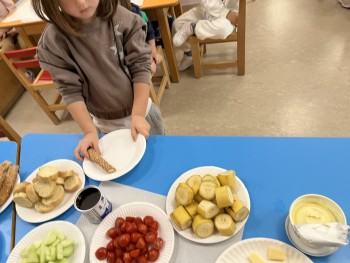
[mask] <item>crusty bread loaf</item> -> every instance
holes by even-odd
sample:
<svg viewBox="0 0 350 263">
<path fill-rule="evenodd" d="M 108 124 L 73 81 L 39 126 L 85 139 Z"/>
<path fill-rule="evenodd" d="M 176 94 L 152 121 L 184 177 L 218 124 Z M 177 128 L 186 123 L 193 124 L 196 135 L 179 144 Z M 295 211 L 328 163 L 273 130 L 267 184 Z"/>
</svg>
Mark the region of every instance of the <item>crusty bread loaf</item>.
<svg viewBox="0 0 350 263">
<path fill-rule="evenodd" d="M 34 188 L 33 184 L 28 184 L 25 189 L 26 194 L 30 201 L 34 204 L 40 201 L 41 199 L 39 195 L 38 195 L 34 189 Z"/>
<path fill-rule="evenodd" d="M 65 179 L 74 175 L 75 175 L 75 172 L 72 170 L 69 170 L 65 171 L 58 171 L 58 177 Z"/>
<path fill-rule="evenodd" d="M 11 162 L 7 161 L 5 161 L 0 164 L 0 189 L 5 181 L 6 177 L 6 175 L 8 170 L 11 165 Z"/>
<path fill-rule="evenodd" d="M 44 198 L 42 199 L 42 203 L 46 206 L 56 206 L 60 204 L 63 200 L 64 199 L 65 191 L 62 185 L 57 185 L 57 186 L 53 194 L 50 198 Z"/>
<path fill-rule="evenodd" d="M 57 176 L 58 176 L 58 172 L 57 168 L 52 166 L 47 166 L 47 165 L 39 168 L 39 170 L 37 174 L 37 178 L 41 181 L 43 182 L 47 182 L 47 183 L 52 180 L 56 180 Z"/>
<path fill-rule="evenodd" d="M 33 204 L 29 199 L 26 193 L 24 192 L 21 192 L 14 194 L 13 199 L 14 202 L 20 206 L 24 207 L 29 208 L 33 207 Z"/>
<path fill-rule="evenodd" d="M 26 188 L 30 183 L 26 181 L 20 183 L 16 185 L 15 186 L 13 192 L 13 194 L 22 192 L 26 192 Z"/>
<path fill-rule="evenodd" d="M 41 202 L 37 202 L 34 206 L 36 211 L 40 213 L 47 213 L 51 211 L 56 207 L 54 206 L 47 206 L 45 205 Z"/>
<path fill-rule="evenodd" d="M 48 198 L 52 196 L 57 186 L 55 182 L 53 181 L 48 182 L 48 183 L 40 181 L 38 181 L 34 183 L 34 188 L 36 192 L 37 192 L 40 197 L 44 198 Z"/>
<path fill-rule="evenodd" d="M 19 167 L 18 165 L 11 165 L 8 169 L 7 171 L 5 180 L 3 184 L 0 189 L 0 206 L 1 206 L 5 203 L 12 193 L 14 187 L 17 179 Z"/>
<path fill-rule="evenodd" d="M 110 164 L 100 155 L 93 149 L 91 147 L 88 151 L 89 159 L 93 162 L 97 164 L 104 170 L 108 173 L 112 173 L 116 171 L 116 169 Z"/>
<path fill-rule="evenodd" d="M 80 177 L 76 175 L 69 177 L 65 180 L 64 187 L 64 189 L 68 192 L 72 192 L 76 191 L 80 187 L 82 183 Z"/>
<path fill-rule="evenodd" d="M 57 177 L 55 181 L 57 185 L 64 185 L 64 178 L 60 177 Z"/>
</svg>

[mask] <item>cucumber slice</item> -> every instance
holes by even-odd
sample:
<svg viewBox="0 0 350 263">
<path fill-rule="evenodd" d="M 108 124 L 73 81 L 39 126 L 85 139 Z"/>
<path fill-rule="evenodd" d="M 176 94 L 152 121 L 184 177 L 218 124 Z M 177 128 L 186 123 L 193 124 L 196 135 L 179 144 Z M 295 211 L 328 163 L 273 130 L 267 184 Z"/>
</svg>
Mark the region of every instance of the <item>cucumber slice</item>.
<svg viewBox="0 0 350 263">
<path fill-rule="evenodd" d="M 57 230 L 55 230 L 56 235 L 58 239 L 63 240 L 66 238 L 65 234 L 61 231 Z"/>
<path fill-rule="evenodd" d="M 56 233 L 54 231 L 50 231 L 46 237 L 45 238 L 43 242 L 44 245 L 49 245 L 53 243 L 57 238 Z"/>
<path fill-rule="evenodd" d="M 57 257 L 56 247 L 52 246 L 50 246 L 51 260 L 52 261 L 56 261 Z"/>
<path fill-rule="evenodd" d="M 63 247 L 61 243 L 60 242 L 57 246 L 57 260 L 62 260 L 64 258 L 63 255 Z"/>
<path fill-rule="evenodd" d="M 47 246 L 43 245 L 41 247 L 40 259 L 40 263 L 45 263 L 46 261 L 46 247 Z"/>
<path fill-rule="evenodd" d="M 63 256 L 68 258 L 69 257 L 73 254 L 74 250 L 74 246 L 72 245 L 68 246 L 63 248 Z"/>
<path fill-rule="evenodd" d="M 74 245 L 74 240 L 72 240 L 66 239 L 61 242 L 61 243 L 63 247 L 64 248 L 68 246 Z"/>
</svg>

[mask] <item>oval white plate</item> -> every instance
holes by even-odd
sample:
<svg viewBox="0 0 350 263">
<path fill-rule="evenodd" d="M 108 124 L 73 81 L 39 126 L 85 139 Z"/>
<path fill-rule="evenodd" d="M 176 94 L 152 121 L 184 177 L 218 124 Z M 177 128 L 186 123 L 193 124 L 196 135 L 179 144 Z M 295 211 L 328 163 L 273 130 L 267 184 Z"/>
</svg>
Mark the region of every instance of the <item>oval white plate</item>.
<svg viewBox="0 0 350 263">
<path fill-rule="evenodd" d="M 327 256 L 335 252 L 338 248 L 339 247 L 327 247 L 313 248 L 308 246 L 301 241 L 295 232 L 290 221 L 289 216 L 287 216 L 285 223 L 285 227 L 286 233 L 289 239 L 294 246 L 301 251 L 306 254 L 312 256 L 318 257 Z"/>
<path fill-rule="evenodd" d="M 37 241 L 43 240 L 52 229 L 56 229 L 62 232 L 66 235 L 66 238 L 71 239 L 75 241 L 74 252 L 68 260 L 70 262 L 79 263 L 83 263 L 85 258 L 85 251 L 86 249 L 84 236 L 78 227 L 73 224 L 69 222 L 63 221 L 53 221 L 38 226 L 24 236 L 17 244 L 12 251 L 6 263 L 16 263 L 21 262 L 21 256 L 20 254 L 22 250 Z"/>
<path fill-rule="evenodd" d="M 166 211 L 169 216 L 177 207 L 176 203 L 175 198 L 176 189 L 179 183 L 184 182 L 193 175 L 198 174 L 202 176 L 209 174 L 215 176 L 219 173 L 226 171 L 227 170 L 222 168 L 211 166 L 205 166 L 192 169 L 182 174 L 172 185 L 167 195 L 166 204 Z M 207 238 L 200 238 L 193 233 L 192 228 L 189 228 L 185 230 L 181 230 L 176 224 L 171 221 L 174 228 L 177 232 L 185 238 L 194 242 L 206 244 L 217 243 L 231 238 L 243 228 L 248 218 L 248 216 L 245 220 L 236 224 L 236 230 L 233 236 L 224 236 L 220 235 L 217 231 L 211 236 Z M 250 200 L 248 192 L 245 186 L 241 180 L 236 176 L 236 181 L 234 193 L 235 193 L 243 204 L 250 210 Z"/>
<path fill-rule="evenodd" d="M 25 181 L 31 182 L 35 178 L 38 171 L 41 166 L 49 165 L 55 167 L 61 171 L 70 170 L 70 169 L 77 173 L 80 178 L 82 183 L 78 190 L 72 193 L 66 192 L 63 200 L 55 209 L 50 212 L 46 213 L 41 213 L 37 212 L 34 208 L 28 208 L 22 207 L 16 204 L 16 211 L 18 215 L 22 219 L 27 222 L 34 223 L 44 222 L 52 219 L 62 214 L 72 206 L 74 202 L 75 193 L 84 187 L 85 183 L 85 175 L 83 171 L 81 166 L 77 163 L 71 160 L 65 159 L 61 159 L 57 160 L 51 161 L 38 167 L 35 171 L 31 173 Z"/>
<path fill-rule="evenodd" d="M 268 247 L 273 247 L 285 251 L 286 256 L 287 258 L 286 262 L 311 263 L 313 262 L 310 259 L 302 253 L 293 247 L 285 243 L 278 240 L 266 238 L 251 238 L 236 243 L 227 249 L 220 255 L 216 261 L 216 263 L 240 263 L 249 262 L 248 257 L 251 253 L 255 253 L 259 255 L 265 262 L 278 262 L 276 261 L 269 261 L 267 258 L 267 251 Z"/>
<path fill-rule="evenodd" d="M 13 199 L 13 190 L 15 189 L 13 189 L 11 194 L 7 200 L 0 208 L 0 214 L 7 208 L 12 201 Z M 17 174 L 17 178 L 16 182 L 14 186 L 15 186 L 20 183 L 20 178 L 19 174 Z"/>
<path fill-rule="evenodd" d="M 173 229 L 169 218 L 162 209 L 152 204 L 144 202 L 134 202 L 125 204 L 119 207 L 110 213 L 99 225 L 94 233 L 90 247 L 90 263 L 100 263 L 101 261 L 97 260 L 95 256 L 95 251 L 100 247 L 106 247 L 107 243 L 112 239 L 107 238 L 106 234 L 107 230 L 111 228 L 115 225 L 115 221 L 117 217 L 121 217 L 132 216 L 136 217 L 138 216 L 142 218 L 147 215 L 153 216 L 152 217 L 159 222 L 158 236 L 164 240 L 164 244 L 160 251 L 159 257 L 157 261 L 159 263 L 166 263 L 170 262 L 172 255 L 174 247 L 174 241 L 175 237 Z"/>
<path fill-rule="evenodd" d="M 100 166 L 86 158 L 84 159 L 83 164 L 83 168 L 86 175 L 92 179 L 99 181 L 105 181 L 112 180 L 121 176 L 125 174 L 135 167 L 138 164 L 145 152 L 146 146 L 146 141 L 143 135 L 139 134 L 135 143 L 132 139 L 130 129 L 120 129 L 112 132 L 102 137 L 99 141 L 99 145 L 103 158 L 115 168 L 116 168 L 116 172 L 108 174 L 107 172 L 103 170 Z"/>
</svg>

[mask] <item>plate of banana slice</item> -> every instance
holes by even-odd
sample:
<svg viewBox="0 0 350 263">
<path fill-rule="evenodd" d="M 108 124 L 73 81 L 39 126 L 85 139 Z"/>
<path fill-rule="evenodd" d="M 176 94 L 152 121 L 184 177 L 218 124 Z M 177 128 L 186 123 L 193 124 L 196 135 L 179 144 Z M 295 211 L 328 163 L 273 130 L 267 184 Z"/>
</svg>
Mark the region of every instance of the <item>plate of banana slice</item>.
<svg viewBox="0 0 350 263">
<path fill-rule="evenodd" d="M 228 170 L 213 166 L 205 166 L 192 169 L 179 176 L 172 185 L 167 195 L 166 204 L 166 213 L 170 216 L 172 225 L 177 232 L 185 238 L 194 242 L 206 244 L 217 243 L 231 238 L 243 228 L 249 216 L 250 210 L 250 201 L 249 194 L 244 184 L 236 175 L 234 170 Z"/>
</svg>

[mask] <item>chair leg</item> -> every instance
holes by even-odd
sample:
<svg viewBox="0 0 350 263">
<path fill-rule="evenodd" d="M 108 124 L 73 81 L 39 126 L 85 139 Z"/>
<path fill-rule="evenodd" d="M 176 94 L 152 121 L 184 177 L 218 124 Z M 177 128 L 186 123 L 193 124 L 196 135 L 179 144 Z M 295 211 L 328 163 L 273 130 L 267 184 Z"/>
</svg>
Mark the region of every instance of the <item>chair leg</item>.
<svg viewBox="0 0 350 263">
<path fill-rule="evenodd" d="M 150 96 L 153 102 L 154 103 L 156 104 L 158 108 L 160 108 L 160 104 L 158 99 L 156 91 L 152 82 L 152 79 L 150 82 Z"/>
<path fill-rule="evenodd" d="M 164 54 L 162 50 L 162 47 L 160 46 L 158 46 L 157 49 L 158 52 L 162 57 L 163 58 L 160 66 L 161 66 L 162 75 L 166 80 L 166 84 L 165 88 L 169 89 L 170 87 L 170 81 L 168 69 L 164 59 L 164 57 L 165 59 Z"/>
<path fill-rule="evenodd" d="M 245 45 L 246 44 L 237 42 L 237 75 L 242 76 L 240 75 L 245 75 Z"/>
<path fill-rule="evenodd" d="M 40 92 L 36 92 L 32 90 L 30 90 L 30 92 L 35 100 L 36 100 L 39 105 L 42 109 L 55 125 L 58 125 L 60 122 L 60 120 L 55 113 L 56 112 L 53 112 L 48 109 L 48 105 L 44 98 L 38 93 Z"/>
<path fill-rule="evenodd" d="M 7 138 L 11 140 L 11 141 L 15 141 L 19 146 L 21 143 L 21 138 L 19 134 L 10 126 L 4 118 L 0 115 L 0 127 L 2 131 L 3 131 Z"/>
<path fill-rule="evenodd" d="M 198 41 L 195 41 L 191 43 L 192 59 L 193 59 L 194 73 L 195 77 L 198 78 L 202 77 L 201 61 L 200 50 L 200 46 Z"/>
</svg>

